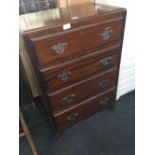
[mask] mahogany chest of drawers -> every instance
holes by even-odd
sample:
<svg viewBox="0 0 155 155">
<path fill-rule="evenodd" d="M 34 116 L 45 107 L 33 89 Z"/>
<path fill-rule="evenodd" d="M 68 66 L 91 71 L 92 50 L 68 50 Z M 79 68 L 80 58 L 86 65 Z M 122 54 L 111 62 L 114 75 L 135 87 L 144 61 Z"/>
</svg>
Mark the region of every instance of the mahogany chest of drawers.
<svg viewBox="0 0 155 155">
<path fill-rule="evenodd" d="M 20 17 L 20 28 L 22 32 L 25 43 L 25 46 L 29 55 L 39 83 L 44 101 L 44 104 L 51 119 L 57 132 L 61 132 L 66 128 L 104 109 L 112 106 L 115 104 L 118 76 L 121 54 L 126 14 L 126 10 L 123 8 L 114 7 L 89 3 L 73 6 L 69 8 L 60 8 L 24 15 Z"/>
</svg>

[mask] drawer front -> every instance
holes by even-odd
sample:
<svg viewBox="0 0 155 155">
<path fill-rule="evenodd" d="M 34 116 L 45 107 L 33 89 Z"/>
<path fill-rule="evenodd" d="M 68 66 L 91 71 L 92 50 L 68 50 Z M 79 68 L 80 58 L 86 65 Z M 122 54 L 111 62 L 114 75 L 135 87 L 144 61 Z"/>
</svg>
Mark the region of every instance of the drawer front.
<svg viewBox="0 0 155 155">
<path fill-rule="evenodd" d="M 38 64 L 45 64 L 49 63 L 54 64 L 64 61 L 63 62 L 71 59 L 74 58 L 84 55 L 94 48 L 104 45 L 113 41 L 115 41 L 121 38 L 122 30 L 123 26 L 123 22 L 122 18 L 124 17 L 120 17 L 112 20 L 106 21 L 104 23 L 96 24 L 92 26 L 83 27 L 79 29 L 75 30 L 70 30 L 59 33 L 51 36 L 32 39 L 33 44 L 34 46 L 34 50 Z"/>
<path fill-rule="evenodd" d="M 50 100 L 52 105 L 53 112 L 56 113 L 57 113 L 66 109 L 72 106 L 74 106 L 78 104 L 82 101 L 86 99 L 90 98 L 90 97 L 116 86 L 117 72 L 117 68 L 114 68 L 107 72 L 99 74 L 93 77 L 92 77 L 88 80 L 84 80 L 79 83 L 81 84 L 74 84 L 76 85 L 70 88 L 66 89 L 63 90 L 63 91 L 56 93 L 58 94 L 53 94 L 49 95 Z"/>
<path fill-rule="evenodd" d="M 41 74 L 43 79 L 45 82 L 45 86 L 47 91 L 52 92 L 63 87 L 69 86 L 69 85 L 73 84 L 78 81 L 88 77 L 101 71 L 107 70 L 108 69 L 114 66 L 117 66 L 119 61 L 120 55 L 119 51 L 118 50 L 114 50 L 112 54 L 108 54 L 93 56 L 93 58 L 89 58 L 72 63 L 64 65 L 61 67 L 55 67 L 51 69 L 45 70 L 47 69 L 41 70 Z"/>
<path fill-rule="evenodd" d="M 82 103 L 78 106 L 68 110 L 69 111 L 66 111 L 57 115 L 55 115 L 55 119 L 57 126 L 57 130 L 60 131 L 78 122 L 99 111 L 100 111 L 105 108 L 115 103 L 115 94 L 116 90 L 114 89 L 108 92 L 103 94 L 103 93 L 91 98 L 92 99 L 85 101 L 87 102 Z"/>
</svg>

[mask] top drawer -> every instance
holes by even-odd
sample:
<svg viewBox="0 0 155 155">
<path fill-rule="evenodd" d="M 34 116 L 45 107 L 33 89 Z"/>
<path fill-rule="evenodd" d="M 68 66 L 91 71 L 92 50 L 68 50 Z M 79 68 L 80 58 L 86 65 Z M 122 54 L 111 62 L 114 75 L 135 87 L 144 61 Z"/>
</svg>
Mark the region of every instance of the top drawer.
<svg viewBox="0 0 155 155">
<path fill-rule="evenodd" d="M 59 33 L 55 34 L 32 39 L 32 42 L 34 47 L 34 51 L 37 61 L 38 65 L 45 64 L 49 64 L 47 63 L 55 64 L 63 61 L 63 62 L 71 59 L 74 58 L 87 54 L 94 48 L 94 49 L 101 46 L 104 45 L 113 41 L 115 41 L 121 38 L 121 36 L 123 28 L 123 17 L 117 17 L 119 18 L 112 19 L 98 23 L 93 24 L 86 26 L 80 27 L 82 28 L 73 29 Z"/>
</svg>

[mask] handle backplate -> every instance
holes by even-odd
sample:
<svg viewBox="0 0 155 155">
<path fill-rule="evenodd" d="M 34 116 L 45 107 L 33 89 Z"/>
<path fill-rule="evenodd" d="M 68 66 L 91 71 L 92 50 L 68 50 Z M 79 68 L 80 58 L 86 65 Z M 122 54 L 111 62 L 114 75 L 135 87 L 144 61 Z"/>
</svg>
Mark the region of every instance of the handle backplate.
<svg viewBox="0 0 155 155">
<path fill-rule="evenodd" d="M 75 120 L 78 116 L 79 115 L 76 111 L 75 113 L 71 113 L 71 114 L 67 116 L 67 120 L 71 121 Z"/>
<path fill-rule="evenodd" d="M 103 66 L 107 66 L 110 65 L 112 58 L 111 56 L 107 57 L 106 57 L 100 60 L 100 62 Z"/>
<path fill-rule="evenodd" d="M 103 106 L 107 105 L 109 101 L 109 98 L 107 97 L 104 99 L 99 101 L 99 104 Z"/>
<path fill-rule="evenodd" d="M 64 71 L 58 75 L 57 78 L 62 81 L 67 80 L 71 74 L 71 71 Z"/>
<path fill-rule="evenodd" d="M 100 82 L 99 82 L 98 86 L 99 84 L 99 87 L 104 88 L 108 86 L 109 82 L 109 80 L 104 80 Z"/>
<path fill-rule="evenodd" d="M 62 100 L 65 102 L 69 103 L 73 101 L 75 97 L 75 94 L 72 94 L 68 96 L 65 96 Z"/>
<path fill-rule="evenodd" d="M 57 54 L 63 54 L 65 49 L 68 45 L 68 43 L 64 42 L 61 43 L 60 41 L 58 44 L 52 46 L 51 49 L 52 50 Z"/>
<path fill-rule="evenodd" d="M 103 40 L 108 40 L 111 36 L 113 32 L 112 28 L 110 27 L 106 28 L 102 31 L 104 32 L 100 32 L 102 33 L 100 34 Z"/>
</svg>

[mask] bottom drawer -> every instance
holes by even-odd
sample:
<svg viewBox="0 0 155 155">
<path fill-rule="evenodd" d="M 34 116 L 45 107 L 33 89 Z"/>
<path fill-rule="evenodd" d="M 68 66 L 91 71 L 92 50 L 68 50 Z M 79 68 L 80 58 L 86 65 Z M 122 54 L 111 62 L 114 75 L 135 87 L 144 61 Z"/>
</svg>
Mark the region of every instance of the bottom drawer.
<svg viewBox="0 0 155 155">
<path fill-rule="evenodd" d="M 66 128 L 70 126 L 95 113 L 102 110 L 103 109 L 115 103 L 115 99 L 116 89 L 114 88 L 112 89 L 110 89 L 110 90 L 103 93 L 101 93 L 89 99 L 82 102 L 76 106 L 60 113 L 54 115 L 55 121 L 57 127 L 57 131 L 61 131 Z"/>
</svg>

